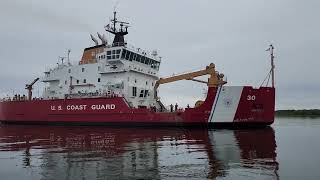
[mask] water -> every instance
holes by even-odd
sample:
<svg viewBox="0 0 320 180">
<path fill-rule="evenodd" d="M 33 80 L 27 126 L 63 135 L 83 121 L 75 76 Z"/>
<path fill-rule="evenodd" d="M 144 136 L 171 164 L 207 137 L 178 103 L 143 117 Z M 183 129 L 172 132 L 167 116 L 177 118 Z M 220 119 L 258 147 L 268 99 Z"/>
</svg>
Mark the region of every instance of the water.
<svg viewBox="0 0 320 180">
<path fill-rule="evenodd" d="M 0 179 L 18 180 L 23 179 L 149 179 L 249 179 L 320 179 L 320 155 L 320 119 L 278 118 L 272 127 L 253 130 L 215 130 L 172 128 L 124 128 L 90 127 L 34 126 L 0 125 Z"/>
</svg>

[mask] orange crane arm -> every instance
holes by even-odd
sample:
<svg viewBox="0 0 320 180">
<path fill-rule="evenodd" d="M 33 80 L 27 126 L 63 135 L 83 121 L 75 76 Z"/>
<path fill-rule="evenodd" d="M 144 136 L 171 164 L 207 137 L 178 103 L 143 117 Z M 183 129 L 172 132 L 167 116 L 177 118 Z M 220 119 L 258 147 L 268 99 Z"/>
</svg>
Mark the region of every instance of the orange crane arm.
<svg viewBox="0 0 320 180">
<path fill-rule="evenodd" d="M 199 82 L 208 83 L 206 84 L 210 87 L 216 87 L 216 86 L 225 84 L 226 82 L 222 80 L 222 77 L 224 76 L 219 75 L 215 70 L 215 65 L 212 63 L 203 70 L 187 73 L 169 77 L 167 78 L 160 78 L 155 84 L 155 91 L 159 86 L 161 84 L 169 83 L 182 80 L 191 80 Z M 201 76 L 205 76 L 203 75 L 210 75 L 208 82 L 203 81 L 194 79 L 193 78 Z"/>
</svg>

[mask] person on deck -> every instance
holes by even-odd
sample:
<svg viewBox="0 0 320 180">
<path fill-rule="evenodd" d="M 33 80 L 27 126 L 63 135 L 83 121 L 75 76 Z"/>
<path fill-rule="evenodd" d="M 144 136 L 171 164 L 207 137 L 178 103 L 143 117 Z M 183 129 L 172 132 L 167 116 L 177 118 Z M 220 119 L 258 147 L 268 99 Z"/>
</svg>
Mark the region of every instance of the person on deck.
<svg viewBox="0 0 320 180">
<path fill-rule="evenodd" d="M 178 104 L 176 102 L 175 107 L 175 111 L 179 110 L 178 109 Z"/>
</svg>

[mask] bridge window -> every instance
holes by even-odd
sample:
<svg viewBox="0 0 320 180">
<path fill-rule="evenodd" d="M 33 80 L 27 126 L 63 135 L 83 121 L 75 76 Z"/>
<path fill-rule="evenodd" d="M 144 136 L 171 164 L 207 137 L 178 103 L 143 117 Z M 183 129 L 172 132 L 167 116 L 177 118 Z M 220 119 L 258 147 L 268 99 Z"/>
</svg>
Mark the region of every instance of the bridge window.
<svg viewBox="0 0 320 180">
<path fill-rule="evenodd" d="M 125 55 L 127 51 L 124 49 L 123 50 L 121 55 L 121 59 L 125 59 Z"/>
<path fill-rule="evenodd" d="M 85 68 L 82 68 L 82 72 L 86 71 L 85 70 Z"/>
<path fill-rule="evenodd" d="M 125 59 L 129 60 L 129 57 L 131 53 L 132 52 L 128 51 L 126 53 Z"/>
<path fill-rule="evenodd" d="M 76 83 L 79 84 L 79 80 L 76 80 Z"/>
<path fill-rule="evenodd" d="M 146 57 L 145 64 L 147 64 L 148 65 L 151 59 L 147 58 Z"/>
<path fill-rule="evenodd" d="M 100 80 L 102 79 L 98 78 L 98 82 L 102 81 Z"/>
<path fill-rule="evenodd" d="M 142 56 L 141 59 L 141 63 L 145 63 L 145 61 L 146 57 L 144 56 Z"/>
<path fill-rule="evenodd" d="M 85 80 L 84 78 L 83 83 L 86 83 L 86 79 Z"/>
<path fill-rule="evenodd" d="M 134 59 L 135 53 L 131 53 L 130 56 L 129 61 L 133 61 Z"/>
<path fill-rule="evenodd" d="M 111 51 L 107 51 L 107 59 L 111 59 Z"/>
<path fill-rule="evenodd" d="M 136 60 L 138 62 L 142 61 L 141 60 L 141 55 L 137 55 Z"/>
</svg>

